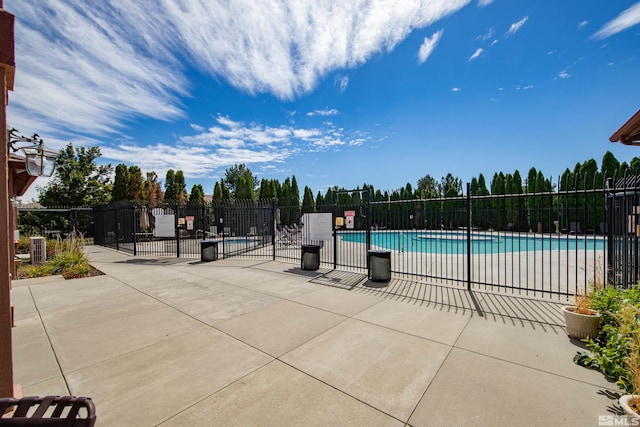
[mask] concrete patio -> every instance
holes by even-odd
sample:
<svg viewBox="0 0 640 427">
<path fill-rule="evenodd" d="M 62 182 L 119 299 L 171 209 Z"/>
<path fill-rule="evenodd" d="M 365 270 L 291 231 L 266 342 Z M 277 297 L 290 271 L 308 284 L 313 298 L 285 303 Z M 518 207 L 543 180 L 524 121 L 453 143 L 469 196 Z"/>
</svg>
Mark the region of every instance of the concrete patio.
<svg viewBox="0 0 640 427">
<path fill-rule="evenodd" d="M 188 425 L 219 426 L 253 425 L 430 426 L 599 426 L 599 417 L 616 413 L 618 389 L 599 374 L 573 364 L 572 359 L 581 343 L 569 340 L 563 329 L 558 302 L 546 302 L 523 296 L 486 293 L 394 280 L 385 288 L 370 287 L 362 275 L 338 271 L 303 271 L 292 264 L 260 260 L 227 259 L 209 263 L 175 258 L 136 258 L 101 247 L 86 247 L 93 265 L 106 275 L 67 281 L 59 277 L 14 281 L 12 296 L 16 309 L 16 326 L 13 330 L 15 382 L 21 384 L 25 395 L 68 394 L 93 397 L 100 426 Z"/>
</svg>

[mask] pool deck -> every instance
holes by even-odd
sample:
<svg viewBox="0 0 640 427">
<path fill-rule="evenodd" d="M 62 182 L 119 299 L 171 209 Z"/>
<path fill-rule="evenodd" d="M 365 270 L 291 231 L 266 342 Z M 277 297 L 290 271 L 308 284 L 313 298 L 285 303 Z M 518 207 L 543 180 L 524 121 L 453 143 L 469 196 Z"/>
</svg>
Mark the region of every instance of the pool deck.
<svg viewBox="0 0 640 427">
<path fill-rule="evenodd" d="M 582 343 L 570 340 L 564 332 L 558 303 L 519 296 L 477 292 L 394 279 L 385 287 L 369 282 L 361 274 L 323 269 L 313 272 L 300 270 L 297 265 L 263 260 L 226 259 L 208 263 L 174 258 L 137 258 L 93 245 L 86 249 L 93 265 L 106 275 L 68 281 L 58 277 L 14 281 L 12 295 L 16 312 L 16 326 L 13 330 L 15 382 L 21 384 L 25 395 L 68 394 L 89 396 L 95 401 L 99 426 L 189 425 L 332 426 L 410 425 L 415 426 L 599 426 L 599 416 L 616 414 L 618 389 L 596 372 L 577 366 L 571 360 Z"/>
</svg>

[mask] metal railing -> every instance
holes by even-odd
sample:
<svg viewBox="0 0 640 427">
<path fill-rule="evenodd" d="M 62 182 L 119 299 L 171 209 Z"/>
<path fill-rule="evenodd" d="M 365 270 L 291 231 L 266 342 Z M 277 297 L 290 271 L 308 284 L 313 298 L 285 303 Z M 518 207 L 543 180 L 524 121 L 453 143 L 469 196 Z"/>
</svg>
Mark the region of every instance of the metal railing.
<svg viewBox="0 0 640 427">
<path fill-rule="evenodd" d="M 639 280 L 640 195 L 635 179 L 605 180 L 601 177 L 592 181 L 604 183 L 598 188 L 582 188 L 574 183 L 561 183 L 553 190 L 528 193 L 526 185 L 519 194 L 470 195 L 469 186 L 464 197 L 400 200 L 369 200 L 365 197 L 352 204 L 336 203 L 313 207 L 313 212 L 331 213 L 333 220 L 332 240 L 321 242 L 320 259 L 322 267 L 366 273 L 368 266 L 367 250 L 382 249 L 392 251 L 392 272 L 395 277 L 459 287 L 539 296 L 570 297 L 596 283 L 611 283 L 627 286 Z M 294 206 L 279 206 L 273 201 L 235 201 L 194 206 L 115 204 L 95 209 L 96 242 L 138 255 L 199 257 L 201 240 L 214 237 L 221 241 L 221 257 L 250 257 L 300 263 L 301 246 L 309 234 L 301 214 L 310 207 Z M 158 233 L 158 221 L 166 223 L 167 215 L 171 215 L 169 234 Z"/>
</svg>

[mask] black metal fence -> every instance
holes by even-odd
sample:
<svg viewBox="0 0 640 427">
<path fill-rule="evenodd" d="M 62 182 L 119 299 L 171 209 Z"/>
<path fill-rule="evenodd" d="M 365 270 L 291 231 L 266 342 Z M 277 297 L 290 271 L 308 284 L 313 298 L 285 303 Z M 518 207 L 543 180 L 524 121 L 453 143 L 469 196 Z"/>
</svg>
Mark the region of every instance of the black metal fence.
<svg viewBox="0 0 640 427">
<path fill-rule="evenodd" d="M 371 200 L 366 191 L 346 192 L 354 196 L 351 203 L 342 196 L 340 202 L 311 208 L 300 206 L 277 206 L 275 202 L 235 201 L 194 206 L 165 204 L 154 206 L 119 203 L 95 208 L 95 242 L 137 255 L 200 257 L 202 240 L 215 239 L 220 243 L 220 257 L 239 256 L 270 259 L 300 263 L 302 244 L 311 242 L 307 213 L 330 213 L 330 239 L 316 242 L 320 245 L 320 262 L 324 268 L 368 272 L 368 250 L 386 250 L 391 252 L 393 276 L 469 288 L 531 295 L 572 296 L 594 283 L 633 284 L 639 280 L 640 195 L 635 178 L 625 177 L 615 184 L 598 175 L 589 186 L 584 179 L 547 186 L 547 191 L 528 193 L 526 184 L 518 194 L 472 195 L 468 185 L 465 197 L 400 200 Z"/>
<path fill-rule="evenodd" d="M 29 236 L 43 236 L 53 238 L 59 237 L 63 238 L 72 233 L 80 233 L 86 238 L 92 238 L 94 229 L 93 216 L 93 208 L 89 207 L 51 207 L 29 206 L 17 205 L 18 219 L 18 228 L 21 234 Z"/>
<path fill-rule="evenodd" d="M 273 217 L 274 209 L 272 203 L 258 203 L 243 201 L 234 201 L 223 204 L 188 204 L 180 205 L 170 202 L 153 205 L 119 202 L 96 207 L 94 211 L 95 219 L 95 243 L 141 256 L 170 256 L 196 258 L 201 256 L 202 241 L 216 239 L 221 247 L 222 256 L 265 256 L 273 258 L 272 244 L 273 240 Z"/>
</svg>

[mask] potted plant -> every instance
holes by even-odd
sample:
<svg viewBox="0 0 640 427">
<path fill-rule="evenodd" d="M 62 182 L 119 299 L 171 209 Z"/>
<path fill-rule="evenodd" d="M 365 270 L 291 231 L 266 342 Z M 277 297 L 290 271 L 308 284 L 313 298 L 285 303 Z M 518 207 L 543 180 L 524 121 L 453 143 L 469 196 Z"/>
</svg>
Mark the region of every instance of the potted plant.
<svg viewBox="0 0 640 427">
<path fill-rule="evenodd" d="M 572 338 L 581 339 L 592 339 L 597 337 L 601 318 L 601 314 L 591 308 L 591 299 L 589 293 L 577 294 L 575 298 L 575 305 L 561 307 L 564 315 L 567 334 Z"/>
<path fill-rule="evenodd" d="M 598 336 L 601 317 L 600 313 L 592 308 L 592 292 L 600 290 L 604 288 L 603 272 L 601 260 L 598 259 L 593 270 L 588 275 L 588 280 L 583 292 L 577 291 L 575 295 L 575 304 L 571 306 L 563 306 L 562 309 L 564 315 L 567 334 L 572 338 L 581 339 L 593 339 Z"/>
</svg>

